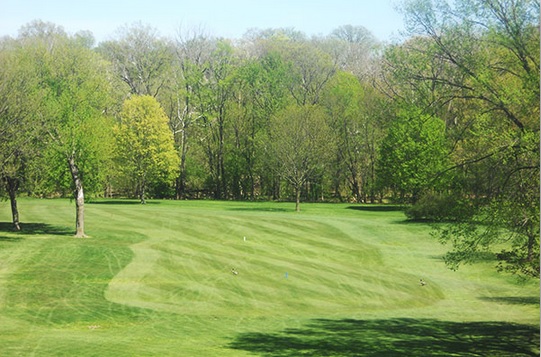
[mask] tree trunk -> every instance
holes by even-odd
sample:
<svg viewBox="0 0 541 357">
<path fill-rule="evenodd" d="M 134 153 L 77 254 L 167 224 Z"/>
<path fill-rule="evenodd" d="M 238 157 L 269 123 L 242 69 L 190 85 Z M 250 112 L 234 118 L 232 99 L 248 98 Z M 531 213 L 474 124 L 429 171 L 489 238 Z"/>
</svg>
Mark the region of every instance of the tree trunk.
<svg viewBox="0 0 541 357">
<path fill-rule="evenodd" d="M 79 170 L 75 162 L 75 158 L 72 154 L 68 159 L 68 162 L 72 177 L 75 188 L 74 194 L 75 198 L 76 206 L 76 230 L 75 237 L 80 238 L 86 237 L 84 230 L 84 197 L 83 184 L 79 174 Z"/>
<path fill-rule="evenodd" d="M 16 198 L 16 194 L 18 189 L 19 184 L 18 179 L 11 177 L 6 177 L 6 183 L 11 205 L 12 216 L 12 220 L 14 229 L 18 231 L 21 230 L 20 225 L 19 219 L 19 215 Z"/>
<path fill-rule="evenodd" d="M 533 262 L 535 256 L 534 251 L 534 247 L 536 244 L 536 235 L 534 234 L 528 234 L 527 237 L 528 237 L 527 252 L 527 257 L 526 259 L 529 263 Z"/>
<path fill-rule="evenodd" d="M 177 200 L 186 198 L 186 160 L 188 148 L 187 140 L 188 136 L 187 137 L 186 129 L 187 125 L 184 125 L 182 131 L 181 139 L 181 143 L 180 148 L 181 146 L 180 165 L 180 171 L 176 181 L 176 198 Z"/>
<path fill-rule="evenodd" d="M 299 186 L 297 184 L 295 188 L 296 200 L 296 204 L 295 208 L 296 212 L 300 212 L 300 200 L 301 190 Z"/>
<path fill-rule="evenodd" d="M 142 204 L 146 204 L 145 195 L 144 186 L 142 186 L 140 190 L 140 203 Z"/>
</svg>

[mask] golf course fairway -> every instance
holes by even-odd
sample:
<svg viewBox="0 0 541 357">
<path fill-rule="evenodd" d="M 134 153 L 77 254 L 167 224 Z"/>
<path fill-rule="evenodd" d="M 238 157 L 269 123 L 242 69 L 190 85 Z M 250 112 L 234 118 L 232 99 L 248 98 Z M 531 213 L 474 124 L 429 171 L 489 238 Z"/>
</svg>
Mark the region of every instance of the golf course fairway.
<svg viewBox="0 0 541 357">
<path fill-rule="evenodd" d="M 301 204 L 301 212 L 294 212 L 294 204 L 270 202 L 150 201 L 145 206 L 130 200 L 98 200 L 85 205 L 85 227 L 89 238 L 74 238 L 75 206 L 69 199 L 19 199 L 23 232 L 13 232 L 11 228 L 9 202 L 0 202 L 0 356 L 487 356 L 539 356 L 539 280 L 521 280 L 516 277 L 496 272 L 495 261 L 482 261 L 451 272 L 441 258 L 447 248 L 430 236 L 430 225 L 407 222 L 403 213 L 391 206 L 335 204 Z"/>
</svg>

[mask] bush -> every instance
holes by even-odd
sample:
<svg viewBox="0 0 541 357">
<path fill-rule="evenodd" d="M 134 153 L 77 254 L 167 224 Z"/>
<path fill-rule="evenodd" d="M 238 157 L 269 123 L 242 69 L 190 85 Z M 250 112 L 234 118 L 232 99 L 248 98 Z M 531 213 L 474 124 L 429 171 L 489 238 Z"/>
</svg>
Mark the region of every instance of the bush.
<svg viewBox="0 0 541 357">
<path fill-rule="evenodd" d="M 428 192 L 423 194 L 418 201 L 407 209 L 405 211 L 406 216 L 411 220 L 438 221 L 454 221 L 459 219 L 459 218 L 465 211 L 459 200 L 452 195 L 432 192 Z"/>
</svg>

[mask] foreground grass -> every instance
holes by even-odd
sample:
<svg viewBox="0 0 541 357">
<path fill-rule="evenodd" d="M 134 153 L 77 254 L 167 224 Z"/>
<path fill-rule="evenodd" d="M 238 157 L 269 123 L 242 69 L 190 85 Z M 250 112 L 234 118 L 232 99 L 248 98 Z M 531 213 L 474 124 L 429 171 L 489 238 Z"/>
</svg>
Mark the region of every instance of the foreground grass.
<svg viewBox="0 0 541 357">
<path fill-rule="evenodd" d="M 278 356 L 398 356 L 447 356 L 458 355 L 533 356 L 539 354 L 539 298 L 538 281 L 521 281 L 495 273 L 491 261 L 466 267 L 456 272 L 449 271 L 440 260 L 445 249 L 430 238 L 427 225 L 406 223 L 401 212 L 343 205 L 305 204 L 301 213 L 294 213 L 290 203 L 187 202 L 159 201 L 142 206 L 132 201 L 100 201 L 86 206 L 87 229 L 90 239 L 72 238 L 74 207 L 68 200 L 27 200 L 20 201 L 24 233 L 10 233 L 9 223 L 0 223 L 0 356 L 234 356 L 253 355 Z M 9 204 L 3 201 L 0 205 L 0 222 L 9 222 Z M 418 285 L 420 277 L 429 283 L 425 286 Z"/>
</svg>

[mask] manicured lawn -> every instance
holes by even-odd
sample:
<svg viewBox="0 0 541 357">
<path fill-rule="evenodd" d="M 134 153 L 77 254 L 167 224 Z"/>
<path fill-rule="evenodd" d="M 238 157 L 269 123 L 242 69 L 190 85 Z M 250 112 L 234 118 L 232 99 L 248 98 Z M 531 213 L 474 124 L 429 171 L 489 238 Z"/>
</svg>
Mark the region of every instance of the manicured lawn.
<svg viewBox="0 0 541 357">
<path fill-rule="evenodd" d="M 464 267 L 455 273 L 447 269 L 440 258 L 446 249 L 429 236 L 430 228 L 423 224 L 406 223 L 401 211 L 337 204 L 301 204 L 301 213 L 295 213 L 292 203 L 258 203 L 195 201 L 150 201 L 145 207 L 132 200 L 99 201 L 86 205 L 86 232 L 91 239 L 72 238 L 75 207 L 69 200 L 20 199 L 23 233 L 10 232 L 9 202 L 0 202 L 0 280 L 0 356 L 300 356 L 535 356 L 539 354 L 539 280 L 523 281 L 494 272 L 494 261 Z M 420 277 L 428 283 L 425 287 L 419 284 Z"/>
</svg>

